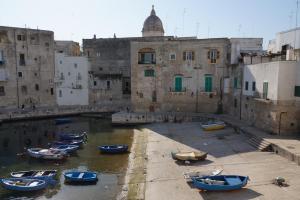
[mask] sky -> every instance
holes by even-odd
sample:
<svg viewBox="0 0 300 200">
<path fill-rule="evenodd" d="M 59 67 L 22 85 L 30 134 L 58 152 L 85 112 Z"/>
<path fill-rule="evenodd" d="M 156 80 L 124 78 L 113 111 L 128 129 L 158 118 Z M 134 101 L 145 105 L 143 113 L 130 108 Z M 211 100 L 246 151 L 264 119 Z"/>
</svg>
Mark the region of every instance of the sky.
<svg viewBox="0 0 300 200">
<path fill-rule="evenodd" d="M 260 37 L 264 38 L 264 47 L 266 47 L 268 41 L 274 38 L 276 33 L 296 27 L 296 0 L 205 0 L 94 0 L 52 0 L 48 1 L 40 0 L 1 0 L 0 26 L 27 27 L 36 29 L 36 28 L 54 31 L 56 40 L 71 40 L 82 43 L 82 39 L 87 39 L 92 38 L 95 33 L 98 38 L 104 38 L 113 37 L 114 33 L 119 37 L 134 37 L 143 35 L 141 32 L 144 21 L 150 14 L 151 9 L 154 4 L 156 13 L 162 21 L 165 31 L 165 35 L 188 36 L 197 36 L 198 38 L 235 37 Z M 300 25 L 300 10 L 299 8 L 298 25 Z"/>
</svg>

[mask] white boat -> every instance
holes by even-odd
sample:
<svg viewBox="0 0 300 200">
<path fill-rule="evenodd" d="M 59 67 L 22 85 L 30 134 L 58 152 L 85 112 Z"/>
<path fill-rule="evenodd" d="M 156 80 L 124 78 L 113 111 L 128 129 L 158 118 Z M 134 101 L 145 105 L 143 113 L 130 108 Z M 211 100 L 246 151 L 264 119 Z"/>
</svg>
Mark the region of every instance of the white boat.
<svg viewBox="0 0 300 200">
<path fill-rule="evenodd" d="M 34 148 L 30 148 L 26 150 L 31 157 L 44 159 L 51 160 L 60 160 L 65 158 L 66 154 L 66 152 L 64 151 L 50 149 Z"/>
</svg>

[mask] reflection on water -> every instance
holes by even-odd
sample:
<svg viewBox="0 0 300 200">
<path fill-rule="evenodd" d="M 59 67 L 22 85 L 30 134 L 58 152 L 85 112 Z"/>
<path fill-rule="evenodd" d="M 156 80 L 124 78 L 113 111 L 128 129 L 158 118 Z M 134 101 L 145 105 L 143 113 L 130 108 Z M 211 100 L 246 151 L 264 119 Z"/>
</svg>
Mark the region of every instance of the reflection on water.
<svg viewBox="0 0 300 200">
<path fill-rule="evenodd" d="M 97 148 L 99 145 L 108 144 L 128 144 L 130 149 L 133 135 L 131 129 L 117 127 L 119 128 L 112 127 L 109 120 L 86 118 L 81 118 L 72 118 L 72 123 L 60 125 L 56 125 L 53 119 L 46 120 L 15 122 L 17 123 L 7 123 L 0 126 L 0 177 L 8 177 L 11 171 L 16 171 L 34 169 L 55 169 L 59 170 L 58 179 L 58 184 L 45 190 L 28 194 L 12 192 L 0 188 L 0 199 L 19 199 L 25 197 L 21 199 L 53 199 L 66 200 L 70 199 L 74 200 L 78 199 L 83 200 L 92 199 L 114 199 L 120 190 L 123 177 L 126 171 L 128 159 L 128 154 L 112 155 L 101 154 Z M 84 131 L 88 132 L 88 141 L 81 150 L 64 161 L 49 161 L 30 158 L 26 155 L 22 156 L 26 148 L 31 147 L 47 147 L 49 142 L 59 139 L 59 132 L 82 132 Z M 64 171 L 70 169 L 85 169 L 99 172 L 99 180 L 96 185 L 81 186 L 75 185 L 76 186 L 64 184 L 63 170 Z"/>
</svg>

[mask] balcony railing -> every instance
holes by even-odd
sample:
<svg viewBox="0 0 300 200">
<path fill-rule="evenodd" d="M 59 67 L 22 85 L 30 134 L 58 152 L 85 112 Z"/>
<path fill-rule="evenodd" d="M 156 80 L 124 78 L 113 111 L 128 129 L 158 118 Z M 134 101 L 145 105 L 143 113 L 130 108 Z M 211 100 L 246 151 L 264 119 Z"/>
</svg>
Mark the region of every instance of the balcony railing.
<svg viewBox="0 0 300 200">
<path fill-rule="evenodd" d="M 169 92 L 186 92 L 187 91 L 186 87 L 180 89 L 176 88 L 174 88 L 170 87 L 169 90 Z"/>
<path fill-rule="evenodd" d="M 140 60 L 142 61 L 138 61 L 138 64 L 156 64 L 156 61 L 150 61 Z"/>
</svg>

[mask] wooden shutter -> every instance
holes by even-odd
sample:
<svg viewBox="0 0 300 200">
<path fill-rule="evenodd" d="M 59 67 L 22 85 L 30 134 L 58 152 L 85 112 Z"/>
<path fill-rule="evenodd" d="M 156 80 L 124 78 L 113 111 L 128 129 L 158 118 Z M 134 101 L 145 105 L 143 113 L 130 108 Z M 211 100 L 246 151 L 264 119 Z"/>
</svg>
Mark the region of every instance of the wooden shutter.
<svg viewBox="0 0 300 200">
<path fill-rule="evenodd" d="M 195 52 L 193 50 L 192 52 L 192 60 L 194 60 L 195 56 Z"/>
<path fill-rule="evenodd" d="M 183 52 L 183 60 L 186 60 L 186 52 Z"/>
<path fill-rule="evenodd" d="M 221 52 L 217 51 L 217 59 L 221 58 L 220 57 L 220 53 Z"/>
</svg>

